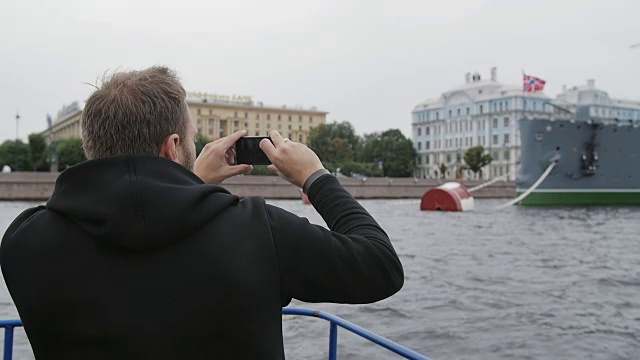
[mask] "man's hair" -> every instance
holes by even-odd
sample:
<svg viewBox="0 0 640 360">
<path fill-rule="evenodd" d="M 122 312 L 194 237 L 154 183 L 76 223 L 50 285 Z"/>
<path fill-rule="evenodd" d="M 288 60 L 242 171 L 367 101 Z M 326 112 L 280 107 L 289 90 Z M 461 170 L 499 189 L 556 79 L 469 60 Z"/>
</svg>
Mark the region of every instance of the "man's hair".
<svg viewBox="0 0 640 360">
<path fill-rule="evenodd" d="M 165 67 L 155 66 L 139 71 L 116 72 L 103 77 L 102 84 L 87 100 L 82 116 L 82 130 L 83 146 L 87 159 L 129 154 L 136 155 L 158 155 L 165 138 L 174 133 L 179 135 L 181 143 L 185 141 L 186 132 L 189 116 L 185 100 L 186 94 L 175 72 Z"/>
</svg>

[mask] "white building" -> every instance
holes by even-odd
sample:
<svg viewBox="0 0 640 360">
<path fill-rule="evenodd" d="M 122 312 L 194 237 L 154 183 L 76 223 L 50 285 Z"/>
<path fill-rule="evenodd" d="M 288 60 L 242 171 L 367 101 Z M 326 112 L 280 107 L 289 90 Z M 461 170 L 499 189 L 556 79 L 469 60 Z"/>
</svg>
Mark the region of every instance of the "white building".
<svg viewBox="0 0 640 360">
<path fill-rule="evenodd" d="M 493 162 L 483 169 L 483 178 L 487 179 L 507 174 L 511 180 L 515 177 L 520 144 L 518 122 L 523 116 L 546 117 L 553 116 L 554 108 L 550 103 L 551 99 L 541 92 L 529 93 L 522 92 L 522 85 L 506 85 L 497 81 L 497 69 L 492 67 L 490 80 L 482 80 L 479 74 L 466 74 L 464 84 L 441 94 L 440 98 L 427 100 L 417 105 L 412 112 L 412 141 L 418 154 L 416 176 L 422 178 L 434 178 L 440 176 L 440 168 L 443 163 L 447 168 L 445 176 L 449 178 L 473 178 L 473 173 L 467 170 L 462 170 L 464 163 L 463 157 L 467 149 L 480 145 L 493 156 Z"/>
<path fill-rule="evenodd" d="M 640 119 L 640 101 L 627 100 L 610 98 L 607 92 L 595 87 L 595 80 L 589 79 L 586 85 L 580 86 L 575 86 L 569 89 L 563 86 L 563 92 L 557 96 L 553 103 L 556 107 L 556 114 L 568 113 L 581 119 L 588 119 L 611 120 L 631 124 L 636 124 Z"/>
<path fill-rule="evenodd" d="M 438 177 L 442 163 L 447 167 L 446 177 L 470 178 L 474 175 L 468 171 L 462 170 L 464 153 L 471 147 L 481 145 L 493 156 L 493 162 L 482 170 L 485 179 L 508 174 L 511 179 L 515 177 L 520 148 L 518 121 L 523 118 L 553 118 L 576 117 L 580 119 L 604 119 L 637 125 L 640 120 L 640 102 L 610 98 L 607 92 L 595 87 L 595 80 L 588 80 L 586 85 L 566 88 L 553 101 L 542 92 L 532 93 L 522 92 L 522 85 L 505 85 L 497 81 L 497 70 L 493 67 L 490 80 L 482 80 L 480 75 L 467 73 L 465 77 L 465 83 L 442 94 L 439 98 L 424 101 L 416 106 L 412 112 L 412 140 L 418 155 L 416 176 L 421 178 Z"/>
</svg>

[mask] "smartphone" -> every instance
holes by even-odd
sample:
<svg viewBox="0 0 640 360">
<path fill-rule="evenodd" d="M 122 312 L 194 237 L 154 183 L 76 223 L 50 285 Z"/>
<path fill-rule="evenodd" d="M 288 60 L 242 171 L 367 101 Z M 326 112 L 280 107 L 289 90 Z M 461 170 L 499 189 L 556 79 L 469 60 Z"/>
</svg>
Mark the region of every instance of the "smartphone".
<svg viewBox="0 0 640 360">
<path fill-rule="evenodd" d="M 235 144 L 236 158 L 236 163 L 239 164 L 262 165 L 269 165 L 271 162 L 259 146 L 260 141 L 263 139 L 267 139 L 272 140 L 267 136 L 246 136 L 239 139 Z"/>
</svg>

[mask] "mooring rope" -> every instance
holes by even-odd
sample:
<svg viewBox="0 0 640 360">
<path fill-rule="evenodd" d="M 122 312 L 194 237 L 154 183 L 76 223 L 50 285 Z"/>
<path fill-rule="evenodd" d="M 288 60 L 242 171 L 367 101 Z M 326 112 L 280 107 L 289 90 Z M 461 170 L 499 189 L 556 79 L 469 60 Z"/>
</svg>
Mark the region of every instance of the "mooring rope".
<svg viewBox="0 0 640 360">
<path fill-rule="evenodd" d="M 471 188 L 466 191 L 471 192 L 476 191 L 492 184 L 499 181 L 503 180 L 507 178 L 509 174 L 505 174 L 500 176 L 481 184 Z"/>
<path fill-rule="evenodd" d="M 532 186 L 519 196 L 512 200 L 506 203 L 495 208 L 496 210 L 511 206 L 517 203 L 525 198 L 539 186 L 546 178 L 557 164 L 557 161 L 553 161 L 543 173 L 540 177 Z"/>
</svg>

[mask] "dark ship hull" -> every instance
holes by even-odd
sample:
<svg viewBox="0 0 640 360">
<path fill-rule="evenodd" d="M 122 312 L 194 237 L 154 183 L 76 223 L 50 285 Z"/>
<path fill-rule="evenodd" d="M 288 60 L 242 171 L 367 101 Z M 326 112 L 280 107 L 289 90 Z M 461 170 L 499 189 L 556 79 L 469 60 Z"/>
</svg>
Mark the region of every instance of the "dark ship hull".
<svg viewBox="0 0 640 360">
<path fill-rule="evenodd" d="M 524 205 L 640 205 L 640 130 L 637 124 L 629 121 L 601 121 L 597 122 L 568 120 L 532 119 L 522 119 L 519 124 L 521 139 L 521 149 L 520 166 L 516 182 L 516 190 L 518 194 L 525 192 L 540 178 L 552 162 L 556 162 L 555 167 L 536 189 L 520 202 Z"/>
</svg>

